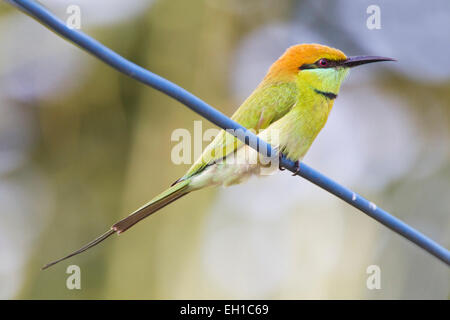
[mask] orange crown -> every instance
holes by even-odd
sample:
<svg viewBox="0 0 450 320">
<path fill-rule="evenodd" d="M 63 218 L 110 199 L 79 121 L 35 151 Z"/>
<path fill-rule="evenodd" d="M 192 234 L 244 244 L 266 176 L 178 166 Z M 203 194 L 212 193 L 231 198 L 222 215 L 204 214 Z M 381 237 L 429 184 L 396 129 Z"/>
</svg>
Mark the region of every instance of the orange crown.
<svg viewBox="0 0 450 320">
<path fill-rule="evenodd" d="M 305 64 L 311 64 L 322 58 L 325 58 L 331 60 L 343 60 L 347 59 L 346 55 L 340 50 L 318 44 L 300 44 L 289 47 L 281 57 L 277 61 L 273 63 L 264 79 L 271 80 L 291 80 L 299 71 L 299 67 Z"/>
</svg>

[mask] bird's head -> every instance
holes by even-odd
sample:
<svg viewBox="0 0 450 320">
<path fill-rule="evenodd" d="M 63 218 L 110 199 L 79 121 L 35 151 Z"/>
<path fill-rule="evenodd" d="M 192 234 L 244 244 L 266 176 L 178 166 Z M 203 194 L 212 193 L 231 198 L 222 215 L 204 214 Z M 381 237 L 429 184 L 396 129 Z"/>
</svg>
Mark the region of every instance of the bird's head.
<svg viewBox="0 0 450 320">
<path fill-rule="evenodd" d="M 300 44 L 289 47 L 286 51 L 270 68 L 265 79 L 271 82 L 276 81 L 298 81 L 300 85 L 336 96 L 342 82 L 345 78 L 350 68 L 364 64 L 383 61 L 395 61 L 394 59 L 374 56 L 358 56 L 348 57 L 340 50 L 317 44 Z"/>
</svg>

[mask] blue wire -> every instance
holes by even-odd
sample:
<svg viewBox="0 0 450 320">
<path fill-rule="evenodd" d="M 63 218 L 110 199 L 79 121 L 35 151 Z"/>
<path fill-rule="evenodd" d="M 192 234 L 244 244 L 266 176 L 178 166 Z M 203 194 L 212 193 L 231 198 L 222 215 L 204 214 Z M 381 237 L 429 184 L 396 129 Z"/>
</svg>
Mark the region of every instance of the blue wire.
<svg viewBox="0 0 450 320">
<path fill-rule="evenodd" d="M 266 150 L 266 155 L 270 156 L 273 152 L 269 144 L 261 140 L 254 134 L 181 87 L 127 60 L 102 44 L 81 32 L 69 28 L 60 20 L 42 6 L 31 0 L 8 0 L 11 4 L 15 5 L 29 15 L 59 35 L 74 43 L 104 62 L 123 73 L 164 93 L 179 101 L 197 113 L 223 129 L 243 130 L 247 139 L 240 136 L 236 136 L 259 151 Z M 361 196 L 344 187 L 305 164 L 301 162 L 298 175 L 306 179 L 331 193 L 370 216 L 395 232 L 403 236 L 450 266 L 450 252 L 445 248 Z M 296 171 L 295 163 L 283 157 L 280 161 L 280 165 L 292 172 Z"/>
</svg>

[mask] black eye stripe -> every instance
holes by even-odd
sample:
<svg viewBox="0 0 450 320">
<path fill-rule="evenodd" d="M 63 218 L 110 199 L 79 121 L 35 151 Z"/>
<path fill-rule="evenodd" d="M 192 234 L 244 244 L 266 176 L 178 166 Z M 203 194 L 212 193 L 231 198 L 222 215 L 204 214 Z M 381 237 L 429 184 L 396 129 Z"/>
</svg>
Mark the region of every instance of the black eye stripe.
<svg viewBox="0 0 450 320">
<path fill-rule="evenodd" d="M 301 70 L 312 69 L 314 69 L 318 67 L 314 64 L 304 64 L 297 69 Z"/>
<path fill-rule="evenodd" d="M 302 70 L 321 68 L 331 68 L 342 65 L 342 63 L 343 61 L 334 60 L 330 60 L 322 58 L 313 63 L 314 64 L 304 64 L 297 69 Z M 323 60 L 327 61 L 327 65 L 325 66 L 320 65 L 320 61 Z"/>
</svg>

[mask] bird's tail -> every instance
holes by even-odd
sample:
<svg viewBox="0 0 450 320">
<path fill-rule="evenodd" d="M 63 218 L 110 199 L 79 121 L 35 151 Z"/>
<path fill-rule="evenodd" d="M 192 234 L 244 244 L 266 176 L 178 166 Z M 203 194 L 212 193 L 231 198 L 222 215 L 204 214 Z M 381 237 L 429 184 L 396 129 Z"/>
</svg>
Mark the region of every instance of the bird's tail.
<svg viewBox="0 0 450 320">
<path fill-rule="evenodd" d="M 115 233 L 119 234 L 124 232 L 131 227 L 148 216 L 183 196 L 190 192 L 188 187 L 190 182 L 189 178 L 188 180 L 183 180 L 172 186 L 154 198 L 149 202 L 125 218 L 116 223 L 105 233 L 76 251 L 66 256 L 44 266 L 42 269 L 45 269 L 57 263 L 79 254 L 93 247 L 109 237 L 110 236 Z"/>
<path fill-rule="evenodd" d="M 172 186 L 154 198 L 149 202 L 125 218 L 121 220 L 112 226 L 111 229 L 112 230 L 119 234 L 125 231 L 131 227 L 138 222 L 174 201 L 185 195 L 190 192 L 187 190 L 190 180 L 188 179 L 180 182 Z"/>
</svg>

